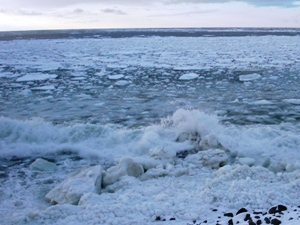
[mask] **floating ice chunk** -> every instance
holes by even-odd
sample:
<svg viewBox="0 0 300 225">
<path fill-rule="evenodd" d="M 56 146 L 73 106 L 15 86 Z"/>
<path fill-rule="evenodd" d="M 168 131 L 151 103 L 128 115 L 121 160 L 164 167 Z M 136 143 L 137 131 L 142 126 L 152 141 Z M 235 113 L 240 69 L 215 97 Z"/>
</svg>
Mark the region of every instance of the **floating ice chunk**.
<svg viewBox="0 0 300 225">
<path fill-rule="evenodd" d="M 183 71 L 194 70 L 198 70 L 202 69 L 202 68 L 194 66 L 183 66 L 179 67 L 174 67 L 173 70 L 178 71 Z"/>
<path fill-rule="evenodd" d="M 129 67 L 126 65 L 113 64 L 109 64 L 108 63 L 107 68 L 114 69 L 123 69 Z"/>
<path fill-rule="evenodd" d="M 113 80 L 117 80 L 125 77 L 124 76 L 123 74 L 119 74 L 117 75 L 110 75 L 109 74 L 108 79 Z"/>
<path fill-rule="evenodd" d="M 185 74 L 179 77 L 179 80 L 190 80 L 198 78 L 198 74 L 194 73 L 189 73 Z"/>
<path fill-rule="evenodd" d="M 40 158 L 36 159 L 29 167 L 31 170 L 48 171 L 53 171 L 57 170 L 57 168 L 56 164 Z"/>
<path fill-rule="evenodd" d="M 288 103 L 293 104 L 300 105 L 300 99 L 285 99 L 282 101 Z"/>
<path fill-rule="evenodd" d="M 98 102 L 100 103 L 95 103 L 94 106 L 98 106 L 99 107 L 105 105 L 105 102 Z"/>
<path fill-rule="evenodd" d="M 275 104 L 273 102 L 266 100 L 257 100 L 259 101 L 255 101 L 250 104 L 259 105 L 270 105 Z"/>
<path fill-rule="evenodd" d="M 262 78 L 261 77 L 261 75 L 257 73 L 253 73 L 253 74 L 244 75 L 240 75 L 239 78 L 239 80 L 245 82 L 254 80 Z"/>
<path fill-rule="evenodd" d="M 125 86 L 131 84 L 131 81 L 121 80 L 119 81 L 118 81 L 113 85 L 120 86 Z"/>
<path fill-rule="evenodd" d="M 0 78 L 11 78 L 20 76 L 21 75 L 17 73 L 7 72 L 0 72 Z"/>
<path fill-rule="evenodd" d="M 80 76 L 76 77 L 72 77 L 71 80 L 78 81 L 87 79 L 85 78 L 87 77 Z"/>
<path fill-rule="evenodd" d="M 39 87 L 31 88 L 31 90 L 53 90 L 56 88 L 52 85 L 46 85 L 48 86 L 43 86 Z"/>
<path fill-rule="evenodd" d="M 71 204 L 76 205 L 84 194 L 90 192 L 98 194 L 100 193 L 102 181 L 102 169 L 99 165 L 80 170 L 72 174 L 64 181 L 55 188 L 50 191 L 45 197 L 48 200 L 53 203 L 64 204 Z"/>
<path fill-rule="evenodd" d="M 38 81 L 43 80 L 54 79 L 58 76 L 57 75 L 49 74 L 33 73 L 29 74 L 28 74 L 24 76 L 20 77 L 16 80 L 17 82 L 30 81 Z"/>
</svg>

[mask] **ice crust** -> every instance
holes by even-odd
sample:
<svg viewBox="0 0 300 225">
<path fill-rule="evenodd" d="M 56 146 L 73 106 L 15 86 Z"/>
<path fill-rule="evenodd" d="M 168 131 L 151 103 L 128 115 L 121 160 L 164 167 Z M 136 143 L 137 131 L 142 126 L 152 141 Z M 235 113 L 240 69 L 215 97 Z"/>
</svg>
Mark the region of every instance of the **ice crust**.
<svg viewBox="0 0 300 225">
<path fill-rule="evenodd" d="M 183 224 L 208 220 L 207 224 L 215 224 L 219 217 L 229 211 L 236 211 L 243 206 L 252 209 L 267 209 L 273 205 L 281 203 L 292 207 L 298 204 L 300 185 L 297 179 L 300 169 L 296 152 L 299 147 L 299 138 L 296 131 L 291 127 L 269 126 L 225 126 L 220 124 L 217 116 L 206 114 L 197 110 L 184 110 L 180 109 L 171 117 L 167 118 L 159 125 L 154 125 L 138 130 L 128 130 L 88 125 L 82 126 L 56 126 L 40 121 L 29 121 L 23 122 L 1 118 L 1 126 L 10 133 L 0 133 L 6 142 L 4 149 L 16 150 L 22 144 L 23 154 L 34 156 L 37 149 L 43 149 L 43 153 L 50 157 L 54 154 L 57 166 L 56 172 L 38 171 L 40 175 L 30 178 L 32 171 L 23 164 L 8 167 L 14 177 L 14 167 L 22 168 L 27 178 L 8 179 L 3 192 L 4 197 L 10 193 L 12 188 L 17 193 L 12 200 L 4 198 L 8 208 L 2 211 L 17 209 L 9 218 L 3 215 L 7 224 L 67 224 L 75 222 L 79 224 L 133 224 L 154 224 L 159 219 L 168 221 L 168 224 Z M 116 163 L 112 163 L 100 172 L 101 157 L 106 158 L 110 153 Z M 21 185 L 24 179 L 30 179 L 30 185 L 25 190 Z M 51 202 L 60 204 L 50 206 L 43 202 L 45 195 Z M 72 154 L 81 155 L 82 159 L 70 160 Z M 23 208 L 25 204 L 41 206 L 39 207 Z M 11 153 L 1 150 L 1 154 L 7 157 Z M 90 166 L 90 157 L 94 158 L 93 163 L 97 166 Z M 63 155 L 66 148 L 69 152 L 67 158 Z M 228 219 L 222 217 L 222 221 L 227 224 Z M 9 182 L 21 184 L 10 186 Z M 34 139 L 35 149 L 30 144 Z M 129 172 L 128 168 L 133 168 L 135 172 Z M 43 127 L 43 133 L 37 128 Z M 23 129 L 23 136 L 18 132 Z M 28 139 L 28 131 L 32 140 Z M 31 192 L 37 197 L 31 197 Z M 211 210 L 217 208 L 217 213 Z"/>
</svg>

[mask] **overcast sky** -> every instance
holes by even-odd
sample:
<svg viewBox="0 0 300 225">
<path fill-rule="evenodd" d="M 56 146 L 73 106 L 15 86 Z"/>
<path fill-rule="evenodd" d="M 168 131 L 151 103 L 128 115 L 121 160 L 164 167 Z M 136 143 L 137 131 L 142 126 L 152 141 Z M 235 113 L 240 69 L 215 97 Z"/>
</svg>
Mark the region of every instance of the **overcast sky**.
<svg viewBox="0 0 300 225">
<path fill-rule="evenodd" d="M 296 27 L 300 28 L 300 0 L 238 0 L 234 1 L 228 0 L 0 0 L 0 30 L 25 30 L 48 29 L 66 29 L 89 28 L 145 28 L 176 27 Z"/>
</svg>

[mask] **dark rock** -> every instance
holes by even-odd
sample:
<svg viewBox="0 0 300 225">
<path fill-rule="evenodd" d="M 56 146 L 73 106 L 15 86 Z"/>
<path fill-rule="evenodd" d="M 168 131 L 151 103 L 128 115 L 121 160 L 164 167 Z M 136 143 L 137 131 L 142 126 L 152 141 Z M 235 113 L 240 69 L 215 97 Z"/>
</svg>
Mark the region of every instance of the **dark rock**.
<svg viewBox="0 0 300 225">
<path fill-rule="evenodd" d="M 254 211 L 253 214 L 264 214 L 262 212 L 258 211 Z"/>
<path fill-rule="evenodd" d="M 260 216 L 256 216 L 253 218 L 257 219 L 260 219 Z"/>
<path fill-rule="evenodd" d="M 177 159 L 178 158 L 182 158 L 183 159 L 187 157 L 189 155 L 190 151 L 186 150 L 178 152 L 176 154 Z"/>
<path fill-rule="evenodd" d="M 159 221 L 161 220 L 161 217 L 160 216 L 156 216 L 156 219 L 154 220 Z"/>
<path fill-rule="evenodd" d="M 289 220 L 293 220 L 293 217 L 290 217 Z"/>
<path fill-rule="evenodd" d="M 170 218 L 170 221 L 175 220 L 177 219 L 175 218 Z"/>
<path fill-rule="evenodd" d="M 257 220 L 256 225 L 261 225 L 262 223 L 262 221 L 261 220 Z"/>
<path fill-rule="evenodd" d="M 228 222 L 228 225 L 233 225 L 233 220 L 231 218 Z"/>
<path fill-rule="evenodd" d="M 241 213 L 248 212 L 247 209 L 243 208 L 241 208 L 241 210 L 240 208 L 236 214 L 237 215 Z"/>
<path fill-rule="evenodd" d="M 270 224 L 271 222 L 269 218 L 265 217 L 264 219 L 266 224 Z"/>
<path fill-rule="evenodd" d="M 277 206 L 271 207 L 268 212 L 270 213 L 268 214 L 282 213 L 282 211 L 283 211 L 287 210 L 287 207 L 283 205 L 279 205 Z"/>
<path fill-rule="evenodd" d="M 245 219 L 244 217 L 244 221 L 248 221 L 251 220 L 252 222 L 252 219 L 250 215 L 251 214 L 246 214 Z"/>
<path fill-rule="evenodd" d="M 287 207 L 283 205 L 278 205 L 278 211 L 280 212 L 288 210 L 287 209 Z"/>
<path fill-rule="evenodd" d="M 216 212 L 218 210 L 216 209 L 212 209 L 213 212 Z"/>
<path fill-rule="evenodd" d="M 268 214 L 275 214 L 277 211 L 277 207 L 271 207 L 268 212 L 270 213 Z"/>
<path fill-rule="evenodd" d="M 247 223 L 250 225 L 257 225 L 251 220 Z"/>
<path fill-rule="evenodd" d="M 207 223 L 207 220 L 206 220 L 204 221 L 203 222 L 203 223 Z"/>
<path fill-rule="evenodd" d="M 276 225 L 280 225 L 281 223 L 281 221 L 275 218 L 276 219 L 272 219 L 271 224 Z"/>
<path fill-rule="evenodd" d="M 233 213 L 225 213 L 224 216 L 229 217 L 233 217 L 234 216 Z"/>
</svg>

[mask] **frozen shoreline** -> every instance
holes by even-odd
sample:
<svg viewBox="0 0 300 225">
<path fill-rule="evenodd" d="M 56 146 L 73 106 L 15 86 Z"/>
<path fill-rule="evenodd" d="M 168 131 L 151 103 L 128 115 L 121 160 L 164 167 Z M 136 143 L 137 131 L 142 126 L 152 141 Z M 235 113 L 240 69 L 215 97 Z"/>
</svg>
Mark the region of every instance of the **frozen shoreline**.
<svg viewBox="0 0 300 225">
<path fill-rule="evenodd" d="M 250 219 L 257 224 L 264 224 L 275 219 L 282 221 L 282 224 L 299 224 L 300 210 L 297 203 L 297 194 L 299 187 L 298 175 L 300 171 L 278 173 L 276 174 L 262 167 L 251 167 L 244 165 L 235 165 L 222 167 L 218 169 L 211 169 L 207 167 L 198 167 L 193 164 L 189 164 L 185 166 L 183 162 L 174 166 L 170 164 L 151 169 L 140 177 L 124 176 L 118 181 L 104 189 L 98 194 L 87 191 L 81 198 L 78 205 L 64 204 L 51 205 L 45 200 L 45 196 L 48 191 L 66 179 L 68 171 L 71 172 L 80 165 L 84 165 L 91 160 L 74 160 L 66 159 L 58 163 L 58 170 L 53 172 L 30 170 L 29 166 L 32 160 L 13 166 L 13 171 L 9 171 L 11 167 L 7 168 L 10 178 L 3 184 L 2 198 L 0 214 L 6 224 L 95 224 L 155 224 L 163 222 L 167 224 L 249 224 Z M 283 205 L 288 208 L 278 212 L 270 211 L 271 208 L 278 205 Z M 244 208 L 248 211 L 241 213 L 240 208 Z M 9 196 L 10 192 L 19 194 Z M 7 185 L 10 181 L 12 186 Z"/>
</svg>

